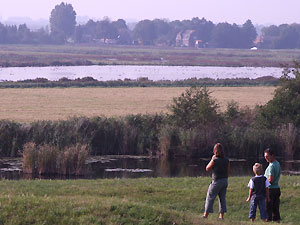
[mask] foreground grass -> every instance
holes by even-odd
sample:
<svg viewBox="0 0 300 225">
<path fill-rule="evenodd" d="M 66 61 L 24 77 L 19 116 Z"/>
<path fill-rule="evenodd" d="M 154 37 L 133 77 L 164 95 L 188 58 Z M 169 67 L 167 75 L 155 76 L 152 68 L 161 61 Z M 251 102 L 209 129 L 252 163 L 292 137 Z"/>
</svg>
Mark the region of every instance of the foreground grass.
<svg viewBox="0 0 300 225">
<path fill-rule="evenodd" d="M 211 178 L 205 177 L 200 178 L 156 178 L 134 179 L 89 180 L 32 180 L 10 181 L 4 180 L 0 181 L 0 224 L 165 224 L 250 224 L 247 217 L 249 206 L 245 201 L 247 194 L 247 184 L 250 177 L 236 177 L 230 178 L 227 198 L 228 212 L 224 221 L 218 221 L 216 213 L 212 214 L 207 221 L 200 218 L 204 208 L 206 192 Z M 282 224 L 298 224 L 300 217 L 299 213 L 300 207 L 300 176 L 291 177 L 283 176 L 280 181 L 282 190 L 281 202 Z M 217 201 L 214 209 L 217 213 Z M 258 219 L 256 223 L 261 223 Z"/>
<path fill-rule="evenodd" d="M 171 104 L 174 97 L 177 97 L 187 89 L 186 87 L 163 88 L 151 87 L 146 88 L 55 88 L 51 89 L 45 88 L 13 89 L 0 89 L 0 119 L 14 120 L 20 122 L 31 122 L 35 120 L 52 120 L 67 119 L 73 116 L 85 116 L 89 117 L 100 116 L 125 116 L 129 114 L 151 114 L 168 112 L 167 106 Z M 263 105 L 273 98 L 275 87 L 210 87 L 211 94 L 217 101 L 220 105 L 223 111 L 226 107 L 227 102 L 233 100 L 239 103 L 240 107 L 248 106 L 252 109 L 256 104 Z"/>
</svg>

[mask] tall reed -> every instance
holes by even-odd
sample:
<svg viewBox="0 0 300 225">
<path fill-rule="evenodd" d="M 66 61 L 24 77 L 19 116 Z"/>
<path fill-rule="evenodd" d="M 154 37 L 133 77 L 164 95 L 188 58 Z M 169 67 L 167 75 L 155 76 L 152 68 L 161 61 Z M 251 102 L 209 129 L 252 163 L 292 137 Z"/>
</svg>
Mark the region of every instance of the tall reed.
<svg viewBox="0 0 300 225">
<path fill-rule="evenodd" d="M 23 169 L 24 173 L 36 174 L 52 174 L 75 175 L 83 175 L 85 171 L 85 161 L 88 156 L 88 149 L 86 145 L 79 145 L 71 146 L 60 151 L 57 147 L 48 145 L 42 145 L 38 146 L 31 142 L 24 145 L 23 156 Z"/>
</svg>

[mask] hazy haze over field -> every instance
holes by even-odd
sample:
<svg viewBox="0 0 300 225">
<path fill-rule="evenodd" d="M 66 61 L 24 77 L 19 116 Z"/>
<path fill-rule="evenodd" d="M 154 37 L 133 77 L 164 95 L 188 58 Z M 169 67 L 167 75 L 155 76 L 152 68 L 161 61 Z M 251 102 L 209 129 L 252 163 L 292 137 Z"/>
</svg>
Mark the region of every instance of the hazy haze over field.
<svg viewBox="0 0 300 225">
<path fill-rule="evenodd" d="M 107 1 L 97 0 L 69 0 L 64 2 L 72 4 L 78 16 L 87 16 L 91 18 L 96 18 L 101 19 L 106 16 L 114 20 L 119 18 L 126 19 L 136 19 L 137 21 L 145 19 L 165 18 L 171 20 L 177 20 L 190 19 L 194 17 L 205 18 L 215 23 L 224 22 L 242 24 L 249 18 L 255 24 L 280 24 L 287 23 L 289 24 L 300 21 L 300 0 L 254 0 L 250 1 L 234 0 L 189 0 L 183 1 L 163 0 L 128 0 L 124 1 L 118 0 L 111 0 Z M 49 0 L 45 1 L 37 0 L 8 0 L 10 1 L 1 0 L 0 5 L 0 21 L 6 20 L 10 17 L 29 17 L 35 20 L 43 18 L 48 19 L 51 11 L 56 5 L 61 3 L 61 0 Z"/>
</svg>

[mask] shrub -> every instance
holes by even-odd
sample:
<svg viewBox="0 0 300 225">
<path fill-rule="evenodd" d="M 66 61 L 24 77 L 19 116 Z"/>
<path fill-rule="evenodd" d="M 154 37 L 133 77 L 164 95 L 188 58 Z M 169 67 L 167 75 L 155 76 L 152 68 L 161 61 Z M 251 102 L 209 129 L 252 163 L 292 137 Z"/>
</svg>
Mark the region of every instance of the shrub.
<svg viewBox="0 0 300 225">
<path fill-rule="evenodd" d="M 193 128 L 214 123 L 220 119 L 219 115 L 217 111 L 219 107 L 215 100 L 211 97 L 208 89 L 204 87 L 193 87 L 188 89 L 178 97 L 173 99 L 173 104 L 169 107 L 171 111 L 171 119 L 177 126 L 185 128 Z"/>
</svg>

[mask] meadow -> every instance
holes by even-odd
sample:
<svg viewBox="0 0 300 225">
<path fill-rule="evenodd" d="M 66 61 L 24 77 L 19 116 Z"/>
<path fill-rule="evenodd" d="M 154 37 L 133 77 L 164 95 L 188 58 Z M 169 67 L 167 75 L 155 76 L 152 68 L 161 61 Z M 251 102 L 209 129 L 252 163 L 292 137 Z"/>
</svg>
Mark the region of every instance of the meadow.
<svg viewBox="0 0 300 225">
<path fill-rule="evenodd" d="M 252 51 L 249 49 L 206 49 L 184 48 L 167 47 L 133 46 L 92 45 L 4 45 L 0 45 L 0 66 L 6 67 L 21 66 L 48 66 L 71 65 L 162 65 L 205 66 L 254 66 L 279 67 L 283 64 L 287 64 L 291 65 L 292 61 L 300 59 L 300 49 L 286 50 L 272 50 L 260 49 L 256 51 Z"/>
<path fill-rule="evenodd" d="M 164 88 L 156 87 L 149 87 L 145 88 L 138 87 L 134 88 L 40 88 L 18 89 L 0 89 L 0 119 L 6 119 L 21 122 L 31 122 L 37 120 L 63 120 L 75 116 L 81 116 L 92 117 L 99 116 L 114 117 L 125 116 L 131 114 L 151 114 L 168 112 L 168 106 L 172 103 L 172 99 L 179 96 L 188 88 L 184 87 L 168 87 Z M 225 109 L 228 102 L 235 101 L 242 107 L 248 106 L 249 108 L 253 108 L 257 105 L 263 105 L 273 98 L 275 87 L 209 87 L 212 97 L 216 99 L 220 106 L 221 111 Z"/>
<path fill-rule="evenodd" d="M 16 181 L 0 180 L 0 224 L 75 224 L 163 224 L 181 224 L 251 224 L 248 219 L 249 203 L 245 202 L 248 194 L 247 183 L 251 177 L 230 177 L 227 195 L 227 203 L 228 211 L 223 222 L 218 219 L 218 204 L 216 200 L 214 207 L 215 212 L 207 219 L 200 218 L 203 212 L 207 188 L 211 178 L 207 177 L 190 178 L 184 177 L 182 178 L 158 178 L 124 179 L 78 180 L 22 180 Z M 299 224 L 300 196 L 300 176 L 282 176 L 280 182 L 282 194 L 281 199 L 281 209 L 282 224 Z M 259 212 L 257 212 L 256 224 L 263 224 L 259 218 Z"/>
</svg>

